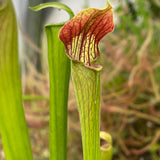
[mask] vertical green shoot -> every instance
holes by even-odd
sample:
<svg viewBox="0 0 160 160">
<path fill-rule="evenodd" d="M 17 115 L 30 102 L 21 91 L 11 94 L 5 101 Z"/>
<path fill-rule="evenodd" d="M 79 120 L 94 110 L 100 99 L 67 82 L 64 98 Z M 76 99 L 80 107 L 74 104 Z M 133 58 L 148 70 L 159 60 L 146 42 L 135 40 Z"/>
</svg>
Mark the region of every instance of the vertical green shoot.
<svg viewBox="0 0 160 160">
<path fill-rule="evenodd" d="M 15 15 L 12 4 L 11 0 L 2 0 L 0 3 L 0 131 L 4 148 L 6 160 L 32 160 L 32 154 L 31 149 L 28 132 L 26 123 L 24 113 L 22 101 L 21 84 L 20 77 L 20 71 L 18 61 L 17 38 L 17 28 Z"/>
<path fill-rule="evenodd" d="M 68 93 L 70 74 L 70 61 L 66 55 L 65 54 L 65 48 L 63 44 L 59 39 L 58 35 L 61 28 L 64 24 L 58 24 L 56 25 L 47 25 L 45 28 L 47 37 L 48 47 L 48 56 L 49 68 L 50 90 L 50 124 L 49 122 L 50 128 L 49 142 L 50 144 L 50 160 L 66 160 L 67 158 L 67 115 L 68 97 Z M 36 11 L 38 11 L 41 9 L 49 7 L 54 7 L 59 9 L 63 9 L 69 13 L 71 19 L 74 15 L 71 9 L 65 5 L 60 3 L 54 2 L 49 2 L 51 3 L 46 3 L 30 8 Z"/>
<path fill-rule="evenodd" d="M 65 54 L 64 55 L 65 49 L 63 43 L 60 41 L 58 37 L 59 31 L 62 26 L 62 25 L 50 25 L 46 26 L 46 31 L 48 43 L 48 58 L 49 66 L 50 88 L 50 139 L 50 160 L 66 160 L 67 158 L 67 119 L 68 91 L 70 75 L 70 61 Z"/>
</svg>

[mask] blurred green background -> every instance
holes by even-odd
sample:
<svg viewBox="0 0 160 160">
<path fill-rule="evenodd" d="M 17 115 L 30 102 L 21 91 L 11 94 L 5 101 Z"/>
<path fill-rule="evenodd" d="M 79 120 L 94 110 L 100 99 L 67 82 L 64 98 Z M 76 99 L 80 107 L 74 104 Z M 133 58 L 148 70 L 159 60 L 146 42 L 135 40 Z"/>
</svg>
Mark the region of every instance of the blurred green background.
<svg viewBox="0 0 160 160">
<path fill-rule="evenodd" d="M 101 54 L 100 62 L 103 66 L 103 70 L 101 73 L 102 88 L 101 109 L 101 130 L 105 131 L 111 134 L 113 138 L 114 152 L 113 160 L 160 160 L 160 73 L 160 0 L 110 0 L 110 2 L 114 7 L 115 27 L 114 32 L 109 34 L 103 38 L 100 44 Z M 38 98 L 24 96 L 24 105 L 26 116 L 28 126 L 35 160 L 48 160 L 49 154 L 48 140 L 49 130 L 48 126 L 49 116 L 49 100 L 48 102 L 49 90 L 47 58 L 46 40 L 43 36 L 42 40 L 42 29 L 40 29 L 38 42 L 36 42 L 32 39 L 34 32 L 30 38 L 28 31 L 24 29 L 25 33 L 22 34 L 25 40 L 26 45 L 30 48 L 26 53 L 25 57 L 21 63 L 22 68 L 21 70 L 24 95 L 42 95 Z M 77 108 L 72 83 L 71 81 L 70 86 L 68 116 L 68 160 L 82 160 L 82 152 L 80 126 Z M 0 141 L 0 159 L 3 160 L 4 156 L 2 145 Z M 42 24 L 44 23 L 44 19 L 40 15 L 39 20 L 42 18 Z M 90 1 L 84 1 L 86 7 Z M 35 52 L 31 53 L 30 49 L 31 49 Z M 27 56 L 29 51 L 31 56 Z M 23 32 L 21 28 L 19 32 Z M 31 27 L 30 32 L 31 32 L 33 27 Z"/>
</svg>

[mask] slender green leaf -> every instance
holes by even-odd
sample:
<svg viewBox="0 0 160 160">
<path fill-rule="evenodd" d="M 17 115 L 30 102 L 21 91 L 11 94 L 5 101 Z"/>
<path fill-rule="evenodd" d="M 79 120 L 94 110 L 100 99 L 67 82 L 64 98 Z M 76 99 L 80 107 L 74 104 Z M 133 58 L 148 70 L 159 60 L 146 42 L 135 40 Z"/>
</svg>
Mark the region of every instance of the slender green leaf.
<svg viewBox="0 0 160 160">
<path fill-rule="evenodd" d="M 52 26 L 48 26 L 46 27 L 46 31 L 48 43 L 48 56 L 49 66 L 50 88 L 50 160 L 66 160 L 67 158 L 67 115 L 68 95 L 68 91 L 70 75 L 70 61 L 66 55 L 65 54 L 65 49 L 63 44 L 59 39 L 58 37 L 59 31 L 62 26 L 63 25 L 54 25 Z"/>
<path fill-rule="evenodd" d="M 0 14 L 0 131 L 6 158 L 8 160 L 32 160 L 32 156 L 30 143 L 28 133 L 27 127 L 25 119 L 22 101 L 21 85 L 20 76 L 20 71 L 18 62 L 17 39 L 17 29 L 15 16 L 11 0 L 2 0 L 0 3 L 0 9 L 1 7 Z"/>
<path fill-rule="evenodd" d="M 48 57 L 49 67 L 50 89 L 50 124 L 49 122 L 50 128 L 50 160 L 66 160 L 67 158 L 67 115 L 68 97 L 68 93 L 70 74 L 70 61 L 65 54 L 65 48 L 63 44 L 59 39 L 58 35 L 61 28 L 64 24 L 63 22 L 62 24 L 52 25 L 47 25 L 45 28 L 47 36 L 48 46 Z M 38 11 L 45 8 L 49 7 L 53 7 L 67 11 L 71 19 L 74 15 L 74 14 L 71 9 L 67 6 L 63 4 L 56 2 L 50 2 L 48 3 L 44 3 L 34 7 L 31 7 L 32 10 Z"/>
</svg>

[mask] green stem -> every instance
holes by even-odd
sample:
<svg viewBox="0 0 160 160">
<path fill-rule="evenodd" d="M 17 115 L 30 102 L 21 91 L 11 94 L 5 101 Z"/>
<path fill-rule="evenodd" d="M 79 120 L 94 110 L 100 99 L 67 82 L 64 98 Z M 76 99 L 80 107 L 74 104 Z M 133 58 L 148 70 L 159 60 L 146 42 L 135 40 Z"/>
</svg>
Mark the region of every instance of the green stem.
<svg viewBox="0 0 160 160">
<path fill-rule="evenodd" d="M 54 25 L 47 25 L 45 28 L 47 36 L 48 46 L 48 56 L 49 68 L 50 90 L 50 124 L 49 122 L 50 128 L 49 142 L 50 144 L 50 160 L 66 160 L 67 158 L 67 113 L 68 97 L 68 93 L 70 74 L 70 61 L 64 53 L 65 53 L 65 48 L 62 42 L 58 39 L 59 32 L 64 23 L 60 24 Z M 49 3 L 44 3 L 34 7 L 31 7 L 32 10 L 38 11 L 45 8 L 50 7 L 54 7 L 56 8 L 65 10 L 70 16 L 71 19 L 74 15 L 74 14 L 71 9 L 67 6 L 61 3 L 55 2 L 47 2 Z"/>
<path fill-rule="evenodd" d="M 6 1 L 0 1 L 0 129 L 6 160 L 32 160 L 32 154 L 31 149 L 28 132 L 23 108 L 21 88 L 20 71 L 18 61 L 17 37 L 17 29 L 16 20 L 11 0 Z"/>
<path fill-rule="evenodd" d="M 67 158 L 67 115 L 68 95 L 68 91 L 70 75 L 70 61 L 66 55 L 63 53 L 65 53 L 65 49 L 63 43 L 56 37 L 58 37 L 59 31 L 62 26 L 63 25 L 50 25 L 46 26 L 46 31 L 48 43 L 48 56 L 49 66 L 50 88 L 50 137 L 49 135 L 50 141 L 50 160 L 66 160 Z"/>
<path fill-rule="evenodd" d="M 83 153 L 84 160 L 100 160 L 100 72 L 92 69 L 87 68 L 83 65 L 81 63 L 73 62 L 72 62 L 72 68 L 71 66 L 74 88 L 76 97 L 78 105 L 79 114 L 80 118 L 82 135 Z"/>
</svg>

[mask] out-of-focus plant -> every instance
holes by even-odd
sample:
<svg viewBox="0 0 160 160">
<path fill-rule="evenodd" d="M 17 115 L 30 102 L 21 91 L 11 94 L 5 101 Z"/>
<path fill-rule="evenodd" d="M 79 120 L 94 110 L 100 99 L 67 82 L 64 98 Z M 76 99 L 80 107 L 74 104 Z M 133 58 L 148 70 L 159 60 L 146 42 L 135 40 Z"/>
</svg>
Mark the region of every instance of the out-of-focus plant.
<svg viewBox="0 0 160 160">
<path fill-rule="evenodd" d="M 78 107 L 80 118 L 82 135 L 83 151 L 84 160 L 100 160 L 100 115 L 100 99 L 101 95 L 100 82 L 100 73 L 102 66 L 93 63 L 100 55 L 98 44 L 102 37 L 113 30 L 114 27 L 113 22 L 113 14 L 112 7 L 108 0 L 107 6 L 102 9 L 97 9 L 93 8 L 84 10 L 80 12 L 72 19 L 61 28 L 59 36 L 61 40 L 64 44 L 66 49 L 67 55 L 72 61 L 71 69 L 72 71 L 72 76 L 76 98 L 77 99 Z M 112 148 L 110 142 L 106 150 L 107 153 L 105 159 L 109 160 L 112 156 Z"/>
<path fill-rule="evenodd" d="M 6 160 L 32 160 L 32 154 L 31 149 L 28 132 L 26 123 L 24 113 L 22 101 L 21 82 L 20 77 L 20 72 L 18 60 L 17 37 L 17 27 L 15 15 L 11 0 L 0 0 L 0 131 L 2 139 L 3 146 L 5 154 Z"/>
<path fill-rule="evenodd" d="M 126 36 L 126 34 L 129 34 L 130 33 L 137 37 L 139 47 L 141 46 L 144 41 L 144 39 L 147 31 L 148 32 L 149 32 L 150 26 L 154 27 L 156 35 L 158 32 L 158 28 L 159 28 L 157 19 L 154 12 L 155 11 L 152 7 L 152 3 L 153 4 L 158 7 L 160 7 L 153 1 L 148 1 L 134 0 L 134 2 L 129 1 L 127 0 L 123 0 L 125 1 L 120 1 L 118 6 L 115 11 L 118 15 L 118 30 L 119 34 Z M 158 38 L 157 36 L 153 36 L 152 39 L 151 44 L 154 50 L 158 47 Z M 153 19 L 154 23 L 152 21 Z"/>
</svg>

